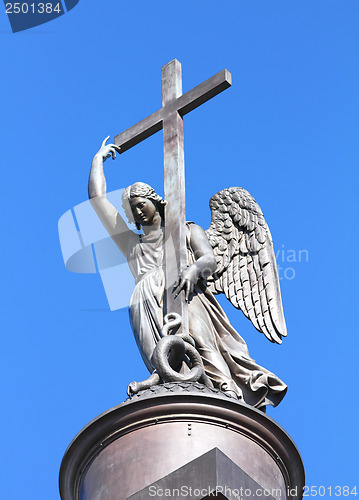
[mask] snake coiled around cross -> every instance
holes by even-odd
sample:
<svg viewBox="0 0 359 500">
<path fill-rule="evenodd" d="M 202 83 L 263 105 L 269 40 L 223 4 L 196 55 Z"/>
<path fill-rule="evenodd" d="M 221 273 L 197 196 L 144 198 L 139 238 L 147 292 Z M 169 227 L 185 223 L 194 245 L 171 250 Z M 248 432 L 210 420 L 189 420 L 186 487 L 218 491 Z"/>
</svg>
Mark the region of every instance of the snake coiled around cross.
<svg viewBox="0 0 359 500">
<path fill-rule="evenodd" d="M 129 384 L 127 392 L 130 396 L 142 390 L 147 389 L 161 382 L 193 382 L 202 381 L 206 385 L 213 386 L 205 373 L 202 360 L 200 355 L 196 349 L 194 340 L 187 334 L 182 333 L 170 334 L 173 330 L 177 330 L 182 324 L 182 320 L 180 315 L 176 313 L 168 313 L 164 319 L 164 325 L 162 329 L 162 337 L 156 345 L 151 359 L 151 363 L 155 370 L 149 378 L 141 382 L 133 382 Z M 183 362 L 190 366 L 186 373 L 181 373 L 178 371 L 181 367 Z"/>
</svg>

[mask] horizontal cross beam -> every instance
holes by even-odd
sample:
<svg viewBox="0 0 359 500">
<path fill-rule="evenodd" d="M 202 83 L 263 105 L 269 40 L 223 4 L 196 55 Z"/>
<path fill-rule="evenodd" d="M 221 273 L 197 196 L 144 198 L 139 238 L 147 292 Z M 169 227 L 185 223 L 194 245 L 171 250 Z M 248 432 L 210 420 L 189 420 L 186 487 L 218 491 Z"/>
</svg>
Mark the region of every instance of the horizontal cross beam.
<svg viewBox="0 0 359 500">
<path fill-rule="evenodd" d="M 163 121 L 167 116 L 176 111 L 182 116 L 188 113 L 229 87 L 231 86 L 231 73 L 225 69 L 215 75 L 188 92 L 168 102 L 165 106 L 115 137 L 114 141 L 116 145 L 120 147 L 122 153 L 159 131 L 163 128 Z"/>
</svg>

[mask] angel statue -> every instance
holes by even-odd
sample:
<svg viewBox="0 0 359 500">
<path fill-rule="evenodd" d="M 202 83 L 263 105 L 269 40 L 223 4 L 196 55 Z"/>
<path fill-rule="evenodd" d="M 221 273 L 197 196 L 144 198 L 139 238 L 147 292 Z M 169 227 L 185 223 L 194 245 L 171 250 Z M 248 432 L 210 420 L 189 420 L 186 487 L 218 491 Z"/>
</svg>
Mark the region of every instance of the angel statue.
<svg viewBox="0 0 359 500">
<path fill-rule="evenodd" d="M 170 364 L 170 371 L 178 376 L 177 380 L 196 380 L 234 396 L 248 404 L 264 410 L 266 405 L 277 405 L 285 395 L 287 387 L 277 376 L 259 365 L 250 357 L 246 343 L 233 327 L 214 295 L 222 292 L 235 307 L 241 310 L 259 332 L 263 333 L 272 342 L 280 344 L 286 332 L 277 270 L 271 235 L 259 205 L 245 189 L 237 187 L 224 189 L 213 196 L 210 201 L 212 220 L 207 232 L 193 222 L 187 222 L 187 268 L 181 273 L 175 286 L 176 294 L 183 294 L 188 304 L 189 335 L 185 338 L 184 359 L 189 367 L 184 369 L 175 357 L 178 341 L 166 346 L 165 339 L 180 341 L 167 331 L 181 319 L 169 314 L 164 317 L 163 297 L 165 288 L 163 266 L 164 212 L 166 202 L 147 184 L 136 182 L 124 190 L 122 198 L 125 212 L 130 222 L 134 222 L 140 234 L 131 231 L 118 212 L 106 198 L 106 182 L 102 163 L 109 157 L 115 158 L 119 148 L 113 144 L 106 144 L 107 138 L 93 159 L 88 186 L 91 203 L 107 231 L 126 258 L 136 283 L 129 306 L 130 321 L 137 344 L 146 365 L 151 374 L 147 381 L 129 384 L 129 392 L 134 393 L 166 379 L 164 364 Z M 193 372 L 197 373 L 196 378 L 190 378 Z"/>
</svg>

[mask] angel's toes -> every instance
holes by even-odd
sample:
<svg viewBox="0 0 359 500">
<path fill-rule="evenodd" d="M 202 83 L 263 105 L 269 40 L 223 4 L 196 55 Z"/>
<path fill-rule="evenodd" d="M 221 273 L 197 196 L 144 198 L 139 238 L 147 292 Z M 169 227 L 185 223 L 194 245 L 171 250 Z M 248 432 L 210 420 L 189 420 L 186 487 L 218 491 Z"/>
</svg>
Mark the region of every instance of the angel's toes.
<svg viewBox="0 0 359 500">
<path fill-rule="evenodd" d="M 131 396 L 135 395 L 140 390 L 139 385 L 136 381 L 132 382 L 128 385 L 127 392 L 128 395 Z"/>
<path fill-rule="evenodd" d="M 229 382 L 225 382 L 221 384 L 220 389 L 220 390 L 228 395 L 237 399 L 242 399 L 242 394 L 237 392 L 239 391 L 237 390 L 236 390 L 233 383 Z"/>
</svg>

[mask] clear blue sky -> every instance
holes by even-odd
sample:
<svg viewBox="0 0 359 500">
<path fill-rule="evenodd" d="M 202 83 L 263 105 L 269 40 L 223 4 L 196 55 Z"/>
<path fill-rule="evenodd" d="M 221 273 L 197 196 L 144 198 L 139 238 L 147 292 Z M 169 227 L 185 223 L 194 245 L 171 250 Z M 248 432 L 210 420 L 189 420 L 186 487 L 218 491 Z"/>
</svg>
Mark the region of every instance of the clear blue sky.
<svg viewBox="0 0 359 500">
<path fill-rule="evenodd" d="M 161 1 L 81 0 L 73 10 L 57 20 L 25 32 L 13 34 L 3 8 L 0 15 L 2 180 L 1 212 L 2 244 L 1 351 L 2 409 L 1 498 L 8 500 L 56 500 L 58 471 L 64 451 L 75 434 L 95 416 L 124 400 L 127 383 L 148 376 L 131 333 L 127 310 L 110 311 L 99 275 L 71 273 L 64 268 L 56 224 L 64 212 L 86 200 L 88 174 L 92 157 L 106 134 L 113 136 L 161 107 L 160 66 L 176 57 L 182 63 L 184 92 L 226 67 L 233 75 L 233 87 L 185 117 L 185 150 L 187 193 L 187 218 L 208 228 L 210 217 L 208 199 L 221 188 L 239 185 L 249 190 L 261 206 L 268 221 L 279 256 L 278 263 L 291 279 L 280 280 L 289 335 L 280 346 L 271 344 L 228 303 L 225 311 L 245 339 L 255 360 L 278 374 L 290 387 L 282 405 L 268 412 L 293 438 L 302 454 L 309 486 L 359 486 L 358 446 L 357 217 L 359 82 L 359 4 L 357 0 L 230 0 L 223 2 L 208 0 Z M 161 134 L 156 135 L 106 166 L 109 189 L 121 188 L 139 179 L 152 184 L 161 194 L 163 187 Z"/>
</svg>

